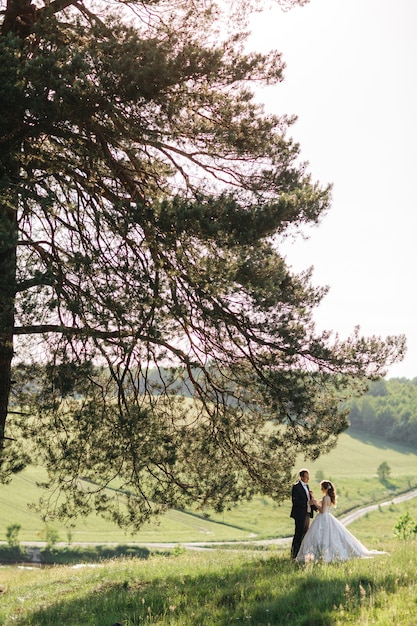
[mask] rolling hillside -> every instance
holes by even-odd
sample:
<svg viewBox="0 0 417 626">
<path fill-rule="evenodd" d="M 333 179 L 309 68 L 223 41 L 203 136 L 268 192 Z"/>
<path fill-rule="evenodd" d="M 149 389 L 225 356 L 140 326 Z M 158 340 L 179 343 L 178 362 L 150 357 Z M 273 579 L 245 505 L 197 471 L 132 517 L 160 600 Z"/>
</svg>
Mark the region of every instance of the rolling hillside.
<svg viewBox="0 0 417 626">
<path fill-rule="evenodd" d="M 76 527 L 71 529 L 57 522 L 51 525 L 58 531 L 60 541 L 77 542 L 117 543 L 136 542 L 240 541 L 256 537 L 257 539 L 288 536 L 293 531 L 293 522 L 289 517 L 289 502 L 278 505 L 268 498 L 259 497 L 222 514 L 213 514 L 209 511 L 199 512 L 170 510 L 159 520 L 147 525 L 138 533 L 132 535 L 95 516 L 77 522 Z M 312 487 L 316 496 L 320 495 L 318 484 L 321 477 L 330 478 L 335 482 L 339 497 L 336 514 L 340 516 L 350 509 L 373 502 L 378 502 L 409 488 L 417 486 L 417 453 L 401 445 L 390 446 L 381 439 L 349 431 L 341 436 L 336 450 L 312 463 L 300 458 L 300 465 L 307 465 L 310 470 Z M 44 541 L 46 527 L 39 514 L 28 508 L 28 504 L 37 500 L 41 492 L 35 483 L 42 475 L 41 469 L 31 467 L 20 475 L 16 476 L 10 484 L 0 486 L 0 541 L 5 541 L 7 526 L 13 523 L 21 524 L 19 539 L 23 541 Z M 382 484 L 377 477 L 377 468 L 385 460 L 391 468 L 389 480 Z"/>
</svg>

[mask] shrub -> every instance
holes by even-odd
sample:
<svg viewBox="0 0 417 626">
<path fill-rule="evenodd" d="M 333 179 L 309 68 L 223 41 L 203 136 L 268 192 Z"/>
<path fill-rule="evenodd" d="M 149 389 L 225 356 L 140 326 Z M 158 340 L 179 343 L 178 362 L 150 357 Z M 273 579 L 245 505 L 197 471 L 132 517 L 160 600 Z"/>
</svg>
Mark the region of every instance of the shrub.
<svg viewBox="0 0 417 626">
<path fill-rule="evenodd" d="M 380 480 L 386 480 L 389 476 L 391 472 L 391 469 L 389 465 L 386 461 L 383 461 L 379 466 L 377 469 L 377 474 Z"/>
<path fill-rule="evenodd" d="M 394 534 L 401 539 L 406 539 L 410 538 L 413 534 L 416 535 L 417 533 L 417 525 L 408 512 L 400 516 L 394 528 Z"/>
<path fill-rule="evenodd" d="M 16 523 L 12 524 L 7 527 L 6 535 L 6 539 L 8 544 L 10 548 L 14 548 L 19 546 L 19 541 L 18 536 L 19 532 L 21 529 L 21 525 Z"/>
</svg>

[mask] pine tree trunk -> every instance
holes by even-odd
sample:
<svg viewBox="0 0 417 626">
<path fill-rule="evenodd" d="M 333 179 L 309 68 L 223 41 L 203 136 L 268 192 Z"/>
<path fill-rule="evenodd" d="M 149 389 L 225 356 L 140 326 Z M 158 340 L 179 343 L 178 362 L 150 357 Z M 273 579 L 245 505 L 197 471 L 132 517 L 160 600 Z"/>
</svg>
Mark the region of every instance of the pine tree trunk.
<svg viewBox="0 0 417 626">
<path fill-rule="evenodd" d="M 20 147 L 13 141 L 2 143 L 0 154 L 0 184 L 1 196 L 4 200 L 0 207 L 0 453 L 3 448 L 11 384 L 11 367 L 13 355 L 14 313 L 16 286 L 17 209 L 19 164 L 15 156 Z M 1 29 L 1 36 L 13 32 L 21 38 L 27 37 L 31 30 L 36 19 L 36 10 L 29 0 L 8 0 Z M 9 118 L 11 122 L 10 129 L 12 138 L 16 120 L 16 111 L 9 110 L 8 106 L 4 101 L 2 109 L 3 123 Z"/>
<path fill-rule="evenodd" d="M 4 200 L 0 207 L 0 453 L 3 448 L 11 384 L 11 367 L 13 355 L 14 318 L 15 306 L 18 228 L 17 216 L 19 173 L 19 154 L 21 150 L 20 140 L 14 140 L 15 130 L 18 126 L 19 112 L 3 102 L 1 111 L 3 126 L 7 128 L 6 120 L 9 121 L 11 141 L 2 143 L 0 147 L 0 184 L 1 196 Z M 8 0 L 0 33 L 0 37 L 13 33 L 23 40 L 31 34 L 37 15 L 37 7 L 28 0 Z"/>
<path fill-rule="evenodd" d="M 11 383 L 11 366 L 13 355 L 14 311 L 16 276 L 16 253 L 17 231 L 17 206 L 3 205 L 0 209 L 0 451 L 3 447 Z M 15 187 L 17 167 L 13 164 L 11 168 L 2 168 L 1 184 L 7 184 L 9 189 Z M 13 197 L 13 193 L 8 195 Z"/>
</svg>

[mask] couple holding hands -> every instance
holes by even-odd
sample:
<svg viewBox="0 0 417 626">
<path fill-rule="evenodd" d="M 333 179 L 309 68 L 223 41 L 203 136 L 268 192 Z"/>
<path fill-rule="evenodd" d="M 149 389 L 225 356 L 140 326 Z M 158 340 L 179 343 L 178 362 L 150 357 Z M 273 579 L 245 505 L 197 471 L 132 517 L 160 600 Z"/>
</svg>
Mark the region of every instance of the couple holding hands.
<svg viewBox="0 0 417 626">
<path fill-rule="evenodd" d="M 290 516 L 295 520 L 295 530 L 291 550 L 291 556 L 297 563 L 305 563 L 313 561 L 345 561 L 352 558 L 368 558 L 378 554 L 387 554 L 376 550 L 370 551 L 344 527 L 342 523 L 330 513 L 331 508 L 336 505 L 336 493 L 333 483 L 329 480 L 322 480 L 320 484 L 322 495 L 321 500 L 317 500 L 308 485 L 309 477 L 309 471 L 304 468 L 299 471 L 300 480 L 292 488 L 292 507 Z M 310 526 L 310 521 L 316 510 L 318 514 Z"/>
</svg>

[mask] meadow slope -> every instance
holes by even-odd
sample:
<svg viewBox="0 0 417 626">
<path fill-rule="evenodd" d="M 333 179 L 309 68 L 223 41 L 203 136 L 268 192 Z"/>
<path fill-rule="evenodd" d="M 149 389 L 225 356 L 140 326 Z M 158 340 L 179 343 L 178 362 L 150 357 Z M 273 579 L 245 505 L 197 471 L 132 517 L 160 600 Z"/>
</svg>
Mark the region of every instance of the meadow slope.
<svg viewBox="0 0 417 626">
<path fill-rule="evenodd" d="M 61 542 L 127 543 L 214 541 L 241 541 L 251 539 L 263 539 L 289 536 L 293 529 L 293 522 L 289 517 L 289 500 L 279 505 L 268 498 L 260 496 L 220 515 L 209 511 L 188 511 L 170 510 L 162 517 L 143 527 L 140 532 L 131 535 L 97 516 L 89 516 L 86 520 L 78 520 L 74 529 L 58 523 L 52 524 Z M 310 469 L 312 489 L 319 495 L 318 481 L 321 476 L 331 479 L 335 482 L 338 492 L 338 506 L 335 512 L 336 516 L 342 516 L 349 510 L 372 503 L 388 500 L 403 491 L 417 486 L 417 452 L 404 446 L 391 445 L 380 439 L 351 431 L 340 436 L 337 448 L 313 463 L 300 459 L 300 465 L 307 464 Z M 10 484 L 0 486 L 0 541 L 5 541 L 7 527 L 15 522 L 21 525 L 20 541 L 43 541 L 46 536 L 46 526 L 38 513 L 28 508 L 28 504 L 37 500 L 41 492 L 36 483 L 42 476 L 42 469 L 30 467 L 12 480 Z M 382 484 L 377 475 L 377 468 L 385 460 L 391 469 L 389 480 Z"/>
</svg>

